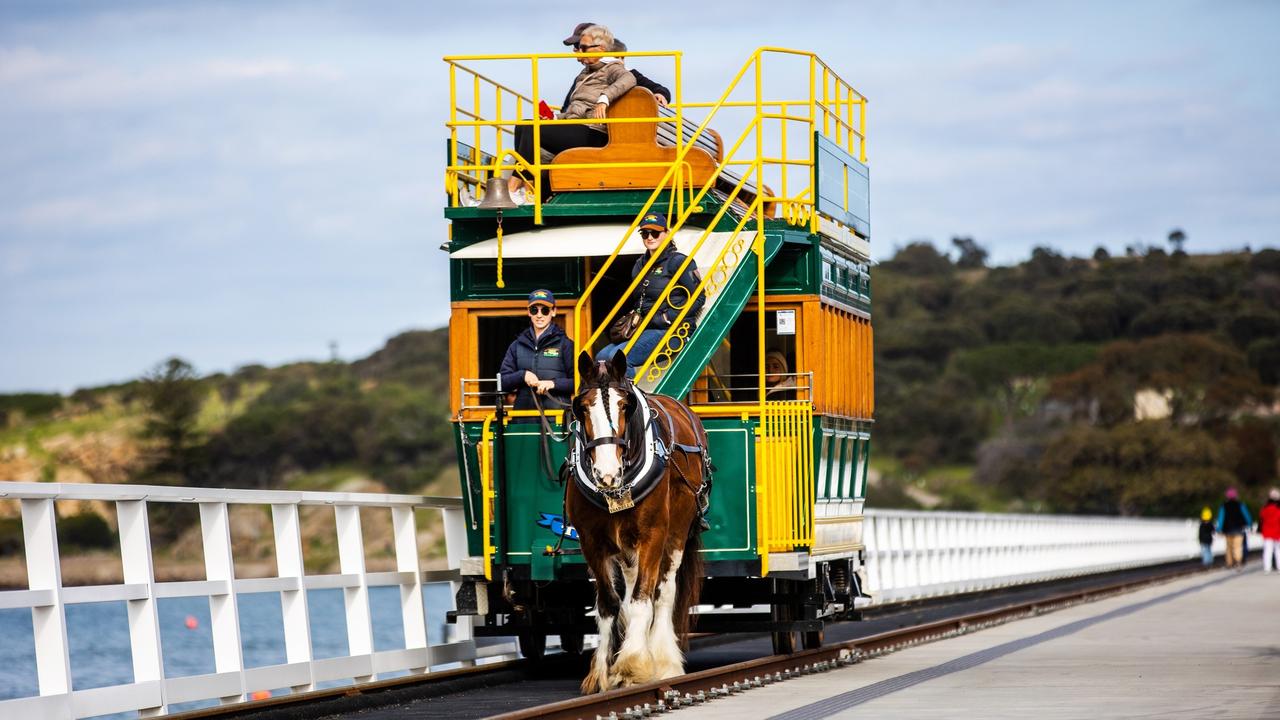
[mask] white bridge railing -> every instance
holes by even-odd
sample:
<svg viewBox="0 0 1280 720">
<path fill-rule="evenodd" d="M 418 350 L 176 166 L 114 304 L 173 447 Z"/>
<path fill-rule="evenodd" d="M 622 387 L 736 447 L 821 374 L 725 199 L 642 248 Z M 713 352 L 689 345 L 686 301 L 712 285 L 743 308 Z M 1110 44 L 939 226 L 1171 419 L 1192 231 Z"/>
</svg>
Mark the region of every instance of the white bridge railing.
<svg viewBox="0 0 1280 720">
<path fill-rule="evenodd" d="M 0 482 L 0 498 L 20 501 L 29 588 L 0 591 L 0 609 L 27 609 L 31 611 L 38 695 L 0 701 L 0 717 L 66 719 L 135 711 L 144 717 L 163 714 L 176 705 L 201 701 L 236 703 L 258 691 L 288 688 L 297 693 L 338 681 L 362 682 L 391 674 L 425 674 L 442 665 L 515 655 L 514 642 L 476 646 L 468 617 L 460 620 L 451 640 L 429 643 L 423 587 L 428 582 L 456 582 L 466 546 L 461 499 L 380 494 L 233 490 L 118 485 Z M 868 587 L 877 603 L 991 589 L 1016 584 L 1185 559 L 1199 555 L 1194 521 L 1057 516 L 868 510 L 864 520 Z M 66 588 L 62 582 L 55 504 L 58 500 L 103 501 L 116 505 L 123 584 Z M 112 601 L 126 603 L 133 682 L 79 690 L 73 686 L 67 622 L 67 606 Z M 156 582 L 147 510 L 152 503 L 198 504 L 204 558 L 205 580 Z M 166 676 L 158 603 L 167 598 L 205 598 L 208 602 L 214 666 L 212 674 Z M 270 506 L 277 572 L 273 578 L 235 578 L 229 505 Z M 262 667 L 246 667 L 237 594 L 279 592 L 286 662 Z M 301 506 L 333 507 L 339 567 L 337 574 L 308 575 L 303 567 Z M 341 589 L 348 647 L 344 656 L 315 657 L 307 590 Z M 375 650 L 369 589 L 381 586 L 399 587 L 403 649 Z M 390 510 L 396 570 L 383 572 L 366 571 L 361 509 Z M 448 570 L 421 570 L 415 515 L 419 509 L 438 509 L 443 516 Z"/>
<path fill-rule="evenodd" d="M 29 589 L 0 591 L 0 609 L 31 609 L 38 695 L 0 701 L 0 718 L 75 718 L 134 711 L 145 717 L 165 713 L 175 704 L 206 700 L 237 702 L 258 691 L 288 688 L 298 693 L 332 681 L 367 681 L 388 673 L 429 673 L 432 667 L 515 653 L 512 643 L 477 648 L 468 622 L 459 621 L 452 641 L 430 645 L 423 594 L 424 582 L 457 582 L 457 569 L 466 550 L 461 499 L 381 494 L 236 490 L 127 485 L 0 482 L 0 499 L 20 500 Z M 62 582 L 54 502 L 59 500 L 106 501 L 116 504 L 123 584 L 65 587 Z M 67 605 L 121 600 L 126 603 L 133 682 L 84 690 L 73 688 L 66 613 Z M 156 582 L 147 509 L 153 502 L 198 504 L 206 579 L 197 581 Z M 158 609 L 160 598 L 208 598 L 215 672 L 181 677 L 166 677 Z M 244 579 L 234 577 L 229 504 L 270 505 L 277 570 L 276 577 Z M 263 667 L 246 667 L 236 594 L 279 592 L 286 663 Z M 304 570 L 299 507 L 308 505 L 333 507 L 340 573 L 309 576 Z M 338 657 L 314 658 L 307 590 L 342 589 L 348 654 Z M 369 589 L 380 586 L 399 587 L 403 649 L 377 651 L 374 647 Z M 389 509 L 394 536 L 395 571 L 367 572 L 360 509 Z M 414 511 L 437 508 L 443 515 L 448 570 L 421 570 Z"/>
<path fill-rule="evenodd" d="M 867 584 L 875 604 L 994 589 L 1017 584 L 1083 575 L 1194 558 L 1200 556 L 1196 521 L 1086 516 L 998 514 L 924 511 L 870 510 L 865 512 L 863 536 L 867 551 Z M 1222 540 L 1217 539 L 1214 551 L 1222 553 Z"/>
</svg>

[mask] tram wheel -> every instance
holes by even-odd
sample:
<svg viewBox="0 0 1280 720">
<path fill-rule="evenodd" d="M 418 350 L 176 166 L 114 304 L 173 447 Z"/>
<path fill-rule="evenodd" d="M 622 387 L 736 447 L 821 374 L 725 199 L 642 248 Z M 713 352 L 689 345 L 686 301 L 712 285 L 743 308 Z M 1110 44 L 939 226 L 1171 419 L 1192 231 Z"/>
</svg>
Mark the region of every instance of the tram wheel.
<svg viewBox="0 0 1280 720">
<path fill-rule="evenodd" d="M 772 642 L 774 654 L 779 655 L 791 654 L 795 652 L 797 647 L 796 638 L 797 633 L 793 631 L 777 632 L 772 633 Z"/>
<path fill-rule="evenodd" d="M 584 633 L 576 632 L 578 633 L 566 633 L 560 635 L 560 646 L 565 653 L 572 655 L 581 655 L 584 647 Z"/>
<path fill-rule="evenodd" d="M 819 630 L 813 631 L 804 631 L 802 639 L 802 647 L 807 650 L 820 648 L 823 644 L 824 640 L 824 630 Z"/>
<path fill-rule="evenodd" d="M 540 632 L 532 631 L 534 632 L 523 632 L 518 635 L 518 643 L 520 652 L 522 656 L 528 659 L 539 659 L 544 656 L 546 647 L 546 635 Z"/>
<path fill-rule="evenodd" d="M 797 648 L 797 633 L 793 631 L 771 632 L 772 645 L 774 654 L 781 655 L 794 653 Z M 773 605 L 771 615 L 774 622 L 790 622 L 793 618 L 793 611 L 790 605 Z"/>
</svg>

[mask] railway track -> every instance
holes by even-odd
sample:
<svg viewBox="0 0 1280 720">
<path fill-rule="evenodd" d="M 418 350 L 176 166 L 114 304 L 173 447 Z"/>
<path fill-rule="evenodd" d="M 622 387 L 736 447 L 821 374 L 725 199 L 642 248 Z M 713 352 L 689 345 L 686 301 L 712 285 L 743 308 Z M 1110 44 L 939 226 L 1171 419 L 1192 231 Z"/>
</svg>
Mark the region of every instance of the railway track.
<svg viewBox="0 0 1280 720">
<path fill-rule="evenodd" d="M 286 696 L 244 705 L 223 706 L 173 715 L 177 720 L 285 720 L 338 717 L 357 714 L 363 720 L 393 720 L 441 717 L 453 720 L 486 717 L 513 720 L 532 718 L 639 718 L 705 702 L 800 675 L 834 669 L 923 642 L 946 638 L 1180 577 L 1200 570 L 1199 563 L 1179 563 L 1005 589 L 1001 592 L 890 606 L 872 611 L 866 620 L 829 626 L 826 647 L 784 655 L 769 655 L 768 637 L 708 636 L 695 640 L 689 654 L 688 675 L 586 697 L 576 696 L 577 685 L 586 667 L 586 656 L 550 655 L 537 662 L 521 660 L 435 673 L 428 677 L 403 678 Z"/>
</svg>

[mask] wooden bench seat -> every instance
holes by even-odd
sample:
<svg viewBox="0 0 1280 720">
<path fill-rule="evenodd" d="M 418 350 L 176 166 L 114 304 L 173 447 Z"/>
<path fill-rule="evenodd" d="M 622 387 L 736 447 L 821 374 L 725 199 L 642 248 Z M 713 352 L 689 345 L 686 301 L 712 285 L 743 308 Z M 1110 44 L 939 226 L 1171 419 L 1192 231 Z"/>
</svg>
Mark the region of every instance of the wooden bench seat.
<svg viewBox="0 0 1280 720">
<path fill-rule="evenodd" d="M 610 106 L 609 117 L 670 117 L 671 121 L 659 123 L 622 123 L 608 125 L 609 139 L 604 148 L 582 147 L 565 150 L 555 156 L 550 169 L 550 182 L 552 192 L 587 190 L 649 189 L 659 186 L 667 171 L 667 167 L 605 167 L 557 168 L 556 164 L 597 164 L 631 162 L 649 162 L 670 163 L 676 159 L 674 111 L 660 107 L 651 92 L 643 88 L 634 88 Z M 725 154 L 721 135 L 708 128 L 695 136 L 698 124 L 686 118 L 682 123 L 683 143 L 694 145 L 684 156 L 690 167 L 694 188 L 701 187 L 714 177 L 717 189 L 730 193 L 741 177 L 719 168 Z M 753 184 L 747 183 L 737 197 L 745 206 L 753 201 L 757 191 Z M 766 215 L 773 216 L 772 204 L 766 207 Z"/>
</svg>

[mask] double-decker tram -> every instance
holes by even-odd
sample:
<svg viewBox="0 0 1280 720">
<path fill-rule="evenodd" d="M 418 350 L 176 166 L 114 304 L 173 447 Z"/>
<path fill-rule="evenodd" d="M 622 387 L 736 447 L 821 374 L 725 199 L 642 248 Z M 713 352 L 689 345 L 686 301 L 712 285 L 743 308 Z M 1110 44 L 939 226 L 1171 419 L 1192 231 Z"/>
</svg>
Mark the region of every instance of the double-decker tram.
<svg viewBox="0 0 1280 720">
<path fill-rule="evenodd" d="M 661 265 L 653 262 L 633 278 L 633 267 L 645 251 L 638 229 L 656 213 L 666 219 L 667 237 L 689 260 L 669 273 L 698 268 L 691 297 L 676 297 L 670 281 L 663 296 L 672 313 L 648 312 L 627 347 L 648 328 L 662 329 L 661 341 L 635 370 L 639 388 L 683 400 L 703 422 L 715 475 L 700 548 L 705 574 L 695 629 L 708 632 L 771 632 L 778 653 L 821 644 L 824 622 L 853 615 L 862 590 L 862 527 L 873 405 L 866 99 L 812 52 L 766 47 L 752 52 L 717 98 L 687 99 L 680 51 L 609 53 L 628 68 L 672 81 L 669 104 L 639 86 L 608 104 L 604 119 L 549 119 L 541 97 L 556 99 L 578 71 L 581 53 L 446 57 L 450 95 L 445 176 L 451 299 L 450 389 L 469 548 L 453 617 L 473 615 L 475 635 L 515 635 L 525 656 L 540 656 L 550 635 L 572 652 L 597 628 L 590 615 L 596 598 L 572 523 L 565 518 L 561 465 L 569 450 L 569 412 L 545 395 L 542 408 L 512 409 L 514 387 L 504 387 L 499 372 L 507 348 L 530 324 L 530 293 L 543 288 L 554 295 L 554 319 L 580 351 L 595 354 L 610 341 L 610 326 L 636 308 L 635 297 Z M 532 133 L 535 148 L 556 126 L 602 125 L 608 142 L 523 157 L 515 151 L 517 134 Z M 506 188 L 513 171 L 530 178 L 524 205 L 512 200 Z"/>
</svg>

